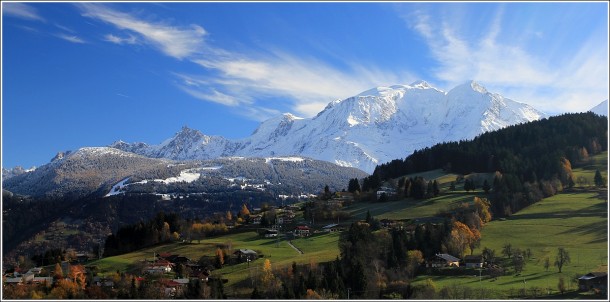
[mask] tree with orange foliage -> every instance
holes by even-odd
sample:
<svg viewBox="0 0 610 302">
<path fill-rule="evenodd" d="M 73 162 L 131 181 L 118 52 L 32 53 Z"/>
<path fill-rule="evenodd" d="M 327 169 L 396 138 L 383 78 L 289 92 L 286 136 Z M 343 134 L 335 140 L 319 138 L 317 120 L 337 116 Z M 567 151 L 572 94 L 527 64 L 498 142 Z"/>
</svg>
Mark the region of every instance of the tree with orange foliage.
<svg viewBox="0 0 610 302">
<path fill-rule="evenodd" d="M 54 270 L 54 271 L 53 275 L 55 279 L 62 279 L 63 277 L 63 271 L 61 267 L 60 263 L 56 263 Z"/>
<path fill-rule="evenodd" d="M 78 286 L 83 290 L 86 288 L 86 272 L 85 268 L 81 265 L 74 265 L 76 266 L 71 266 L 70 271 L 70 277 L 74 283 Z"/>
<path fill-rule="evenodd" d="M 448 237 L 447 247 L 451 253 L 455 254 L 460 255 L 460 258 L 463 258 L 465 250 L 470 247 L 473 241 L 475 241 L 475 236 L 468 226 L 458 221 L 454 221 L 452 229 L 450 234 Z"/>
<path fill-rule="evenodd" d="M 241 209 L 239 213 L 239 216 L 245 219 L 246 218 L 250 215 L 250 212 L 246 205 L 247 204 L 243 204 Z"/>
</svg>

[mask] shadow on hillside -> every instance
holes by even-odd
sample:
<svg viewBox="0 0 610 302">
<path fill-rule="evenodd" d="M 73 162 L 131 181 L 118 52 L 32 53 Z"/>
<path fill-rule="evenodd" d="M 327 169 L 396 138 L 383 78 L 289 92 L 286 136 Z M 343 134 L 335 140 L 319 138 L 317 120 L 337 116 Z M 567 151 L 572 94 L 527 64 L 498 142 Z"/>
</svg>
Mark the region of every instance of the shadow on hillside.
<svg viewBox="0 0 610 302">
<path fill-rule="evenodd" d="M 592 243 L 604 242 L 607 241 L 607 221 L 598 221 L 600 222 L 595 222 L 587 224 L 572 228 L 559 234 L 576 234 L 581 236 L 588 235 L 592 235 L 596 237 Z"/>
<path fill-rule="evenodd" d="M 607 217 L 607 204 L 599 203 L 586 208 L 575 211 L 566 210 L 562 211 L 556 211 L 548 213 L 543 213 L 521 214 L 512 216 L 508 219 L 513 220 L 533 219 L 560 218 L 588 217 L 599 217 L 603 218 Z"/>
<path fill-rule="evenodd" d="M 502 285 L 523 285 L 523 280 L 525 279 L 527 286 L 527 282 L 530 282 L 536 280 L 547 278 L 554 273 L 552 272 L 547 272 L 545 273 L 532 273 L 528 275 L 513 276 L 513 280 L 500 283 L 497 284 Z M 502 278 L 507 278 L 508 276 L 504 277 Z M 501 280 L 505 280 L 507 279 L 503 279 Z"/>
</svg>

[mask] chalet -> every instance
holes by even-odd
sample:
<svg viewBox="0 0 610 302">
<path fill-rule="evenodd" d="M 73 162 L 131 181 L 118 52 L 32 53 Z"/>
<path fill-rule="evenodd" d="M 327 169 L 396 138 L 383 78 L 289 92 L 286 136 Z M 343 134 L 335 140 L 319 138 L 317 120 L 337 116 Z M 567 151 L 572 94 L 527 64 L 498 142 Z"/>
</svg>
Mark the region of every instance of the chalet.
<svg viewBox="0 0 610 302">
<path fill-rule="evenodd" d="M 184 286 L 185 285 L 181 283 L 174 280 L 162 279 L 158 281 L 160 282 L 160 283 L 164 288 L 165 297 L 174 297 L 181 294 Z"/>
<path fill-rule="evenodd" d="M 173 264 L 167 260 L 161 259 L 145 267 L 144 272 L 144 273 L 153 274 L 159 274 L 168 273 L 172 271 L 172 268 Z"/>
<path fill-rule="evenodd" d="M 380 221 L 380 225 L 382 228 L 386 228 L 386 229 L 395 227 L 397 224 L 397 222 L 395 220 L 383 219 L 381 220 Z"/>
<path fill-rule="evenodd" d="M 307 226 L 297 226 L 293 232 L 295 236 L 302 237 L 306 237 L 311 235 L 311 229 Z"/>
<path fill-rule="evenodd" d="M 338 224 L 330 224 L 328 225 L 323 227 L 322 230 L 325 232 L 331 233 L 334 232 L 342 231 L 344 229 Z"/>
<path fill-rule="evenodd" d="M 43 284 L 52 285 L 54 282 L 54 278 L 52 277 L 33 277 L 35 278 L 31 281 L 36 284 Z"/>
<path fill-rule="evenodd" d="M 236 251 L 235 250 L 234 255 L 236 255 L 239 262 L 241 262 L 252 261 L 256 259 L 258 255 L 255 251 L 248 249 L 240 249 Z"/>
<path fill-rule="evenodd" d="M 427 266 L 430 267 L 436 268 L 441 267 L 459 267 L 459 261 L 460 259 L 448 254 L 436 254 L 434 259 L 428 262 Z"/>
<path fill-rule="evenodd" d="M 28 283 L 33 281 L 35 276 L 35 274 L 31 272 L 27 272 L 27 273 L 23 275 L 23 278 L 24 282 Z"/>
<path fill-rule="evenodd" d="M 376 192 L 378 200 L 384 193 L 388 197 L 396 195 L 396 191 L 392 188 L 386 187 L 380 187 L 378 191 Z"/>
<path fill-rule="evenodd" d="M 30 269 L 29 268 L 28 273 L 32 273 L 36 275 L 40 274 L 42 272 L 42 268 L 40 267 L 35 267 Z"/>
<path fill-rule="evenodd" d="M 607 272 L 591 272 L 578 278 L 579 290 L 586 291 L 595 289 L 600 290 L 604 293 L 607 293 L 607 285 L 608 283 Z"/>
<path fill-rule="evenodd" d="M 5 284 L 22 284 L 23 282 L 23 278 L 21 277 L 15 277 L 11 278 L 5 278 L 4 281 Z"/>
<path fill-rule="evenodd" d="M 278 236 L 278 230 L 274 229 L 267 229 L 266 231 L 265 229 L 264 237 L 267 238 L 274 238 Z"/>
<path fill-rule="evenodd" d="M 480 255 L 468 255 L 464 257 L 464 265 L 469 268 L 482 268 L 483 266 L 483 257 Z"/>
<path fill-rule="evenodd" d="M 196 278 L 206 282 L 208 281 L 208 277 L 210 273 L 210 271 L 204 266 L 197 264 L 192 264 L 190 263 L 186 265 L 190 270 L 191 271 L 191 275 L 190 273 L 191 278 Z"/>
<path fill-rule="evenodd" d="M 251 224 L 260 224 L 262 219 L 262 215 L 250 215 L 249 220 Z"/>
</svg>

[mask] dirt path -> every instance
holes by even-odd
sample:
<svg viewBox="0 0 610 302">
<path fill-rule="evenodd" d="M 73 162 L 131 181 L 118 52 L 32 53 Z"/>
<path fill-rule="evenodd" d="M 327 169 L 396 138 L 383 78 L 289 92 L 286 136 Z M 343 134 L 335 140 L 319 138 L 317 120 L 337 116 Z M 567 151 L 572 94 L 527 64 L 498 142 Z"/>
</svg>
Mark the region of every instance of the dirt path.
<svg viewBox="0 0 610 302">
<path fill-rule="evenodd" d="M 288 244 L 294 249 L 301 254 L 304 254 L 304 252 L 297 247 L 292 244 L 291 241 L 287 241 Z"/>
</svg>

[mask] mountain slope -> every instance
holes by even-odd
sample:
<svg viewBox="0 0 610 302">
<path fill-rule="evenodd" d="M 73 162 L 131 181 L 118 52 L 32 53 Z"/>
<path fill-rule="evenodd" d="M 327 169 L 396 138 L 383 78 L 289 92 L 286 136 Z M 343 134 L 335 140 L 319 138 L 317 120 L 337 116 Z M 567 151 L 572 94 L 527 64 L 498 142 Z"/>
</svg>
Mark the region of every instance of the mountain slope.
<svg viewBox="0 0 610 302">
<path fill-rule="evenodd" d="M 473 81 L 458 86 L 446 93 L 422 81 L 406 85 L 396 85 L 388 87 L 377 87 L 341 101 L 333 101 L 315 117 L 304 119 L 288 113 L 263 122 L 250 137 L 238 140 L 230 140 L 216 136 L 207 136 L 196 130 L 184 128 L 173 137 L 158 145 L 149 146 L 143 143 L 128 144 L 120 141 L 110 145 L 112 147 L 152 157 L 176 159 L 208 159 L 226 156 L 263 157 L 272 156 L 303 156 L 332 162 L 344 166 L 358 168 L 371 173 L 377 165 L 396 158 L 404 158 L 416 150 L 441 142 L 471 139 L 482 133 L 499 129 L 507 126 L 540 119 L 547 116 L 526 104 L 516 102 L 495 93 L 488 92 L 484 87 Z"/>
<path fill-rule="evenodd" d="M 51 162 L 32 171 L 18 175 L 4 181 L 3 187 L 12 192 L 24 195 L 40 196 L 44 195 L 71 196 L 78 197 L 92 193 L 104 186 L 136 173 L 147 174 L 160 169 L 166 169 L 171 160 L 150 158 L 132 153 L 106 147 L 86 147 L 73 152 L 59 153 Z"/>
<path fill-rule="evenodd" d="M 599 115 L 608 116 L 609 109 L 608 106 L 608 100 L 606 100 L 589 110 L 590 111 L 594 113 Z"/>
<path fill-rule="evenodd" d="M 56 196 L 72 198 L 78 198 L 94 193 L 98 196 L 111 196 L 127 192 L 144 193 L 166 193 L 179 192 L 184 193 L 225 192 L 235 190 L 256 190 L 270 193 L 274 196 L 281 195 L 297 195 L 318 192 L 324 184 L 337 191 L 342 190 L 350 178 L 362 178 L 367 175 L 363 171 L 353 168 L 339 166 L 328 162 L 299 157 L 245 158 L 237 157 L 198 161 L 176 161 L 152 158 L 108 147 L 86 147 L 75 152 L 61 153 L 51 162 L 35 170 L 18 175 L 4 181 L 4 188 L 17 194 L 35 196 Z"/>
</svg>

